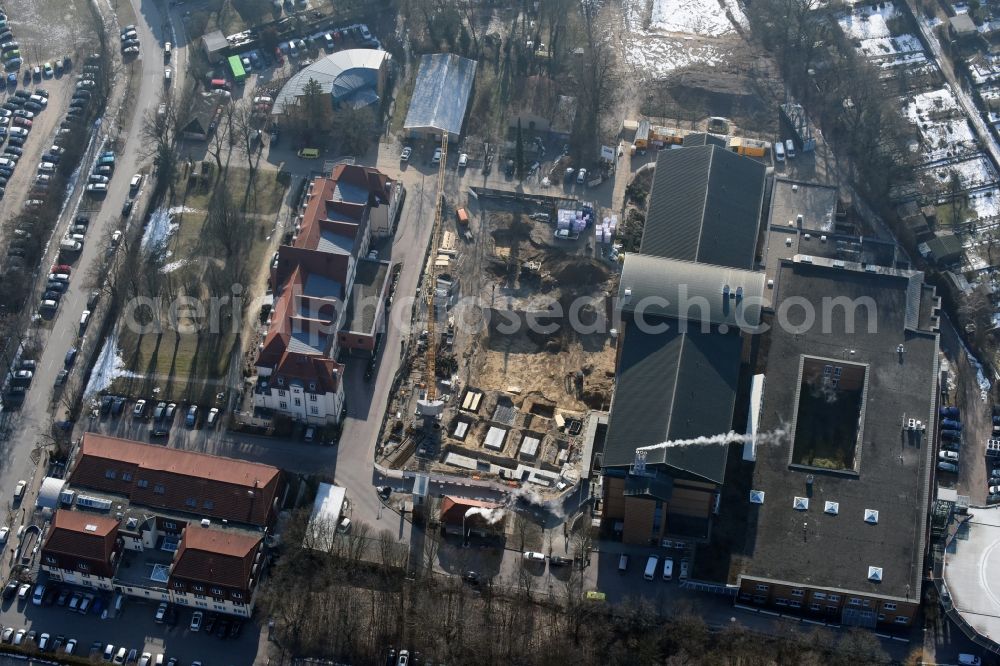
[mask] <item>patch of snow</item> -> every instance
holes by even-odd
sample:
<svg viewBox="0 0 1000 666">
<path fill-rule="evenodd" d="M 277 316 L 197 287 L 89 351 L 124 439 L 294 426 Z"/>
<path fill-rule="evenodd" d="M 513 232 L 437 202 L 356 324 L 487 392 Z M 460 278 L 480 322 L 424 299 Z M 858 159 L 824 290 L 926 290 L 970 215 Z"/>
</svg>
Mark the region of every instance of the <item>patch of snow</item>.
<svg viewBox="0 0 1000 666">
<path fill-rule="evenodd" d="M 992 165 L 983 153 L 979 153 L 969 158 L 930 168 L 931 173 L 943 184 L 949 183 L 952 171 L 957 173 L 963 190 L 978 188 L 996 183 L 997 175 Z"/>
<path fill-rule="evenodd" d="M 1000 216 L 1000 187 L 992 187 L 992 188 L 969 193 L 967 196 L 968 207 L 976 212 L 978 218 L 992 218 Z"/>
<path fill-rule="evenodd" d="M 177 229 L 178 225 L 172 222 L 172 214 L 168 209 L 159 208 L 152 215 L 143 234 L 140 246 L 143 252 L 147 254 L 156 254 L 163 251 L 171 234 Z"/>
<path fill-rule="evenodd" d="M 675 32 L 706 36 L 721 36 L 734 32 L 734 27 L 725 14 L 720 12 L 718 3 L 714 0 L 653 0 L 650 22 L 650 29 L 654 31 Z"/>
<path fill-rule="evenodd" d="M 918 93 L 905 103 L 903 111 L 906 118 L 917 127 L 922 140 L 918 148 L 922 152 L 925 163 L 951 159 L 978 152 L 977 140 L 968 121 L 964 116 L 953 93 L 948 86 L 939 89 Z"/>
<path fill-rule="evenodd" d="M 165 265 L 160 268 L 160 272 L 165 273 L 169 273 L 177 270 L 183 267 L 188 262 L 185 260 L 178 260 Z"/>
<path fill-rule="evenodd" d="M 135 373 L 126 370 L 118 348 L 118 341 L 117 332 L 113 332 L 106 340 L 96 360 L 84 393 L 85 397 L 91 397 L 109 388 L 115 379 L 119 377 L 135 377 Z"/>
<path fill-rule="evenodd" d="M 873 39 L 888 38 L 892 36 L 886 20 L 894 18 L 898 13 L 894 4 L 887 4 L 881 7 L 872 7 L 868 6 L 857 9 L 838 19 L 838 23 L 849 39 L 866 40 Z"/>
<path fill-rule="evenodd" d="M 676 34 L 667 36 L 644 27 L 648 4 L 643 0 L 623 0 L 623 11 L 625 28 L 622 32 L 624 61 L 642 78 L 663 79 L 675 71 L 693 65 L 712 67 L 723 62 L 732 52 L 723 41 L 712 41 L 718 39 L 692 34 Z M 718 14 L 722 13 L 716 4 L 710 11 Z M 737 0 L 727 0 L 727 4 L 733 4 Z"/>
</svg>

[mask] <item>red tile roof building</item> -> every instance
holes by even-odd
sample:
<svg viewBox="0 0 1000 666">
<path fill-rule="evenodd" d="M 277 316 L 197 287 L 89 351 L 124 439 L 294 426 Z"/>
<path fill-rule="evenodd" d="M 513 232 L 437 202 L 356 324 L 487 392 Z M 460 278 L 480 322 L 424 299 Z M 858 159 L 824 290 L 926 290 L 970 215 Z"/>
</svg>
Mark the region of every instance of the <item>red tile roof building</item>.
<svg viewBox="0 0 1000 666">
<path fill-rule="evenodd" d="M 113 518 L 82 512 L 60 510 L 55 513 L 42 547 L 40 565 L 53 579 L 110 590 L 111 584 L 122 550 L 122 544 L 118 537 L 119 521 Z"/>
<path fill-rule="evenodd" d="M 319 176 L 310 185 L 303 213 L 290 245 L 281 245 L 271 265 L 271 283 L 276 295 L 268 330 L 256 361 L 258 380 L 254 393 L 254 406 L 287 415 L 299 421 L 318 424 L 337 423 L 343 403 L 343 366 L 335 361 L 340 347 L 373 350 L 375 336 L 385 319 L 382 302 L 388 275 L 387 266 L 367 258 L 372 234 L 389 233 L 398 197 L 396 183 L 374 168 L 351 165 L 337 165 L 329 178 Z"/>
<path fill-rule="evenodd" d="M 249 615 L 252 605 L 253 594 L 259 580 L 263 563 L 262 540 L 260 536 L 202 527 L 196 524 L 189 524 L 184 530 L 170 570 L 169 583 L 170 594 L 174 601 L 184 605 L 208 607 L 209 602 L 216 611 L 220 605 L 225 607 L 224 612 Z"/>
<path fill-rule="evenodd" d="M 223 519 L 236 523 L 264 526 L 270 525 L 276 516 L 283 484 L 280 470 L 272 466 L 163 447 L 91 433 L 84 433 L 78 455 L 69 477 L 71 485 L 127 496 L 131 503 L 190 514 L 198 518 Z"/>
</svg>

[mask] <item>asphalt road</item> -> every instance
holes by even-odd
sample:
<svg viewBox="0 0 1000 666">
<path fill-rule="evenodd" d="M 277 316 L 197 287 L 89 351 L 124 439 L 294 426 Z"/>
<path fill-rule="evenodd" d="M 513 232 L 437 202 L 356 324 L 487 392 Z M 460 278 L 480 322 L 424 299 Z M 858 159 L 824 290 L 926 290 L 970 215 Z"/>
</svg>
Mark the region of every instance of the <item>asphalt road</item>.
<svg viewBox="0 0 1000 666">
<path fill-rule="evenodd" d="M 42 353 L 28 394 L 17 416 L 13 430 L 18 435 L 4 443 L 6 464 L 0 469 L 0 487 L 9 493 L 19 479 L 30 479 L 32 484 L 22 506 L 33 507 L 35 491 L 42 475 L 30 456 L 34 448 L 48 442 L 53 420 L 61 417 L 53 414 L 53 388 L 57 372 L 63 368 L 66 352 L 71 346 L 82 347 L 78 324 L 92 286 L 84 280 L 105 256 L 106 248 L 102 241 L 119 225 L 121 208 L 129 193 L 129 179 L 146 162 L 142 148 L 141 130 L 144 113 L 156 107 L 163 84 L 163 55 L 158 37 L 153 36 L 162 29 L 162 22 L 154 3 L 134 0 L 133 5 L 147 22 L 140 21 L 138 25 L 142 51 L 137 61 L 141 67 L 141 78 L 128 128 L 123 132 L 124 147 L 120 152 L 114 176 L 100 212 L 91 216 L 91 225 L 81 254 L 73 264 L 73 278 L 50 325 L 41 331 Z M 75 214 L 81 198 L 86 175 L 92 167 L 94 154 L 111 131 L 115 112 L 124 92 L 125 80 L 123 76 L 115 82 L 108 113 L 93 150 L 83 164 L 81 179 L 54 233 L 54 239 L 61 238 Z M 50 247 L 42 265 L 47 267 L 56 261 L 58 242 Z M 111 24 L 104 29 L 117 36 L 118 26 Z M 24 514 L 18 513 L 15 519 L 24 521 Z M 132 224 L 140 222 L 138 214 L 132 220 Z"/>
</svg>

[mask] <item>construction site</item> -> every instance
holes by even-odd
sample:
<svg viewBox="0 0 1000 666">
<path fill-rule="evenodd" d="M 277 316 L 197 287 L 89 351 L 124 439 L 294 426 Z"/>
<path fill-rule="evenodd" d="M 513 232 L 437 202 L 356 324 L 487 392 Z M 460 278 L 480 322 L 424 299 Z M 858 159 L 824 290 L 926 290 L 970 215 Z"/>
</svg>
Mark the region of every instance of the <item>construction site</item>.
<svg viewBox="0 0 1000 666">
<path fill-rule="evenodd" d="M 514 487 L 527 484 L 542 493 L 562 491 L 580 479 L 589 439 L 610 405 L 615 373 L 616 337 L 613 296 L 617 291 L 620 268 L 617 249 L 610 242 L 618 219 L 605 218 L 592 204 L 571 198 L 534 196 L 474 188 L 466 203 L 443 199 L 438 229 L 432 238 L 424 282 L 425 296 L 414 319 L 425 323 L 414 331 L 400 371 L 399 388 L 391 397 L 378 460 L 387 467 L 497 480 Z M 428 326 L 430 311 L 436 315 Z"/>
</svg>

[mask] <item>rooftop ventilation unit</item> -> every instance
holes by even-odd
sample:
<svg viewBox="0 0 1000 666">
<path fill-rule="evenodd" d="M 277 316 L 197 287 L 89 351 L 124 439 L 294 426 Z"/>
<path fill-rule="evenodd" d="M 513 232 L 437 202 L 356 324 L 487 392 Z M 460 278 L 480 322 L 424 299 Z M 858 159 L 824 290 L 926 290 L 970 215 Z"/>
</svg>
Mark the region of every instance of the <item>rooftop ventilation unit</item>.
<svg viewBox="0 0 1000 666">
<path fill-rule="evenodd" d="M 832 265 L 837 268 L 845 268 L 846 264 L 843 260 L 836 259 L 838 260 L 833 260 Z"/>
<path fill-rule="evenodd" d="M 785 242 L 786 247 L 791 247 L 792 243 L 792 239 L 791 238 L 787 238 L 786 237 Z"/>
<path fill-rule="evenodd" d="M 882 580 L 883 571 L 881 567 L 869 566 L 868 569 L 868 580 L 872 582 L 881 582 Z"/>
<path fill-rule="evenodd" d="M 826 243 L 827 241 L 827 237 L 826 235 L 822 235 L 820 236 L 820 240 L 822 243 Z"/>
<path fill-rule="evenodd" d="M 798 190 L 798 185 L 796 184 L 792 184 L 791 188 L 793 192 L 797 192 Z"/>
<path fill-rule="evenodd" d="M 750 502 L 753 504 L 763 504 L 765 497 L 765 491 L 757 490 L 750 490 Z"/>
<path fill-rule="evenodd" d="M 801 228 L 804 219 L 802 214 L 798 214 L 796 217 L 796 222 L 797 226 Z"/>
<path fill-rule="evenodd" d="M 879 517 L 879 511 L 872 509 L 865 509 L 864 516 L 864 522 L 874 525 L 878 523 Z"/>
<path fill-rule="evenodd" d="M 627 287 L 624 291 L 623 298 L 624 302 L 629 302 L 631 298 L 632 294 L 632 289 Z"/>
<path fill-rule="evenodd" d="M 94 524 L 86 524 L 84 529 L 89 532 L 95 532 L 98 530 L 98 526 Z"/>
<path fill-rule="evenodd" d="M 808 510 L 809 506 L 809 499 L 805 497 L 795 497 L 793 503 L 793 508 L 797 510 L 803 511 Z"/>
<path fill-rule="evenodd" d="M 832 501 L 826 501 L 824 511 L 826 514 L 833 515 L 839 515 L 839 503 Z"/>
<path fill-rule="evenodd" d="M 805 233 L 803 236 L 805 240 L 810 240 L 811 238 L 811 234 L 809 233 Z"/>
<path fill-rule="evenodd" d="M 800 257 L 800 261 L 801 263 L 812 264 L 813 260 L 812 256 L 808 255 L 801 255 Z"/>
<path fill-rule="evenodd" d="M 211 521 L 207 518 L 203 518 L 200 523 L 203 528 L 207 528 L 211 525 Z"/>
<path fill-rule="evenodd" d="M 767 283 L 768 288 L 773 289 L 774 285 L 774 281 L 773 279 L 769 279 L 768 278 Z"/>
</svg>

